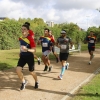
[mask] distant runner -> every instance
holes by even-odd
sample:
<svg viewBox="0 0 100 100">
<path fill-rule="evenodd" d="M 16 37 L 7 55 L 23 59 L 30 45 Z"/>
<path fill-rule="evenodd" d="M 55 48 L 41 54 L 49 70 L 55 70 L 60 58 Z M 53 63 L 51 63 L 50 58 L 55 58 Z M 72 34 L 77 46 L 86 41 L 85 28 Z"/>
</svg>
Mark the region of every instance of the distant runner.
<svg viewBox="0 0 100 100">
<path fill-rule="evenodd" d="M 86 40 L 88 43 L 88 51 L 90 55 L 90 59 L 89 64 L 90 65 L 92 60 L 94 56 L 94 54 L 93 54 L 95 50 L 95 48 L 96 36 L 95 36 L 93 31 L 90 31 L 90 35 L 88 36 L 87 36 Z"/>
</svg>

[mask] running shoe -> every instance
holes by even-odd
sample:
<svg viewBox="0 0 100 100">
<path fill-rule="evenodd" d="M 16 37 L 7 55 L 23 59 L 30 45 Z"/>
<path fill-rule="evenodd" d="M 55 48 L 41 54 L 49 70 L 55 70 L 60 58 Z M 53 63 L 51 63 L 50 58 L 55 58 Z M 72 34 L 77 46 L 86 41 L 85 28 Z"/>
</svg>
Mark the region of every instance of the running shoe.
<svg viewBox="0 0 100 100">
<path fill-rule="evenodd" d="M 44 70 L 42 71 L 47 71 L 48 70 L 48 66 L 45 66 Z"/>
<path fill-rule="evenodd" d="M 23 84 L 21 85 L 20 90 L 24 90 L 26 85 L 26 84 L 29 82 L 25 80 L 25 83 L 21 83 Z"/>
<path fill-rule="evenodd" d="M 50 72 L 52 68 L 52 66 L 50 66 L 48 72 Z"/>
<path fill-rule="evenodd" d="M 40 60 L 38 60 L 38 65 L 40 65 Z"/>
<path fill-rule="evenodd" d="M 89 65 L 91 65 L 91 61 L 89 61 Z"/>
<path fill-rule="evenodd" d="M 35 82 L 35 87 L 33 88 L 37 89 L 39 87 L 39 83 L 37 82 Z"/>
<path fill-rule="evenodd" d="M 59 75 L 58 77 L 61 81 L 62 79 L 62 75 Z"/>
<path fill-rule="evenodd" d="M 69 63 L 66 63 L 65 69 L 67 70 L 69 67 Z"/>
</svg>

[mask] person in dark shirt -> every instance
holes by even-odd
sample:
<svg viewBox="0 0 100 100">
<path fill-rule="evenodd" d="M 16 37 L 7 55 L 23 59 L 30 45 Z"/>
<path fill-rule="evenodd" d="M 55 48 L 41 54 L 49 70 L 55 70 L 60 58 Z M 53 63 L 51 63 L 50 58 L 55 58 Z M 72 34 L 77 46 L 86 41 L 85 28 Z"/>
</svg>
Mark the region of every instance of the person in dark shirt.
<svg viewBox="0 0 100 100">
<path fill-rule="evenodd" d="M 69 63 L 66 62 L 68 58 L 69 54 L 69 44 L 72 46 L 70 47 L 71 49 L 73 44 L 72 41 L 69 37 L 68 38 L 66 34 L 67 34 L 65 30 L 62 30 L 61 32 L 61 36 L 57 38 L 57 40 L 56 44 L 58 48 L 59 46 L 60 50 L 59 58 L 62 66 L 60 75 L 57 77 L 61 80 L 64 74 L 66 68 L 67 69 L 68 69 Z"/>
<path fill-rule="evenodd" d="M 22 70 L 26 63 L 28 64 L 29 69 L 30 73 L 33 77 L 35 81 L 35 88 L 38 88 L 38 82 L 36 73 L 34 71 L 34 54 L 36 47 L 34 40 L 30 34 L 29 33 L 29 29 L 28 25 L 24 25 L 26 24 L 22 25 L 22 35 L 19 39 L 20 45 L 20 58 L 19 58 L 16 70 L 17 74 L 20 79 L 22 83 L 21 88 L 20 86 L 20 90 L 23 90 L 25 87 L 27 83 L 27 82 L 24 77 L 22 73 Z"/>
<path fill-rule="evenodd" d="M 53 42 L 54 44 L 54 40 L 49 37 L 49 30 L 50 29 L 46 28 L 44 30 L 44 36 L 41 36 L 38 42 L 38 44 L 41 44 L 42 48 L 42 60 L 45 66 L 44 71 L 47 71 L 47 69 L 50 73 L 52 66 L 50 66 L 49 54 L 51 53 L 53 43 L 52 45 Z M 49 67 L 49 71 L 48 69 Z"/>
<path fill-rule="evenodd" d="M 90 35 L 88 36 L 87 36 L 86 40 L 88 44 L 88 51 L 90 55 L 90 59 L 89 64 L 91 64 L 91 62 L 94 56 L 94 54 L 93 54 L 95 50 L 95 48 L 96 36 L 95 36 L 93 31 L 90 31 Z"/>
</svg>

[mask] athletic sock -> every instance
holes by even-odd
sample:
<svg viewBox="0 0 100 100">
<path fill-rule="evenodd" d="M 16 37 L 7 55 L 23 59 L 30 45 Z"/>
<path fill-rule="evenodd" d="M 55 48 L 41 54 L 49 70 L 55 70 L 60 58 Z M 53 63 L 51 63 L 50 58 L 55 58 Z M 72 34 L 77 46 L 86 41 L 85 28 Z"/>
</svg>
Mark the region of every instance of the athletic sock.
<svg viewBox="0 0 100 100">
<path fill-rule="evenodd" d="M 61 74 L 62 75 L 63 75 L 65 71 L 65 67 L 63 66 L 62 65 Z"/>
<path fill-rule="evenodd" d="M 22 83 L 25 83 L 25 81 L 24 79 Z"/>
</svg>

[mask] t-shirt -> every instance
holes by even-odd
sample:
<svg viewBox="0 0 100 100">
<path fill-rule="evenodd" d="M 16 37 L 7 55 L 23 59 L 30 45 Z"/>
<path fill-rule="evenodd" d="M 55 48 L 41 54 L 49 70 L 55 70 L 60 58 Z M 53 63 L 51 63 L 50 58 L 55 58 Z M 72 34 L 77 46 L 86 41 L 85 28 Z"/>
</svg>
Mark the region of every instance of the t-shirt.
<svg viewBox="0 0 100 100">
<path fill-rule="evenodd" d="M 42 38 L 41 36 L 39 40 L 41 40 L 42 52 L 45 52 L 46 50 L 50 50 L 50 48 L 52 45 L 52 39 L 51 38 L 42 36 Z"/>
<path fill-rule="evenodd" d="M 95 45 L 96 37 L 94 36 L 87 36 L 86 40 L 88 41 L 88 47 L 95 47 Z"/>
<path fill-rule="evenodd" d="M 23 46 L 27 46 L 25 47 L 32 49 L 30 48 L 35 48 L 36 47 L 35 42 L 31 35 L 30 34 L 25 38 L 22 37 L 22 35 L 19 39 L 20 45 L 20 54 L 23 55 L 29 55 L 34 53 L 29 52 L 25 52 L 21 50 L 22 45 Z"/>
<path fill-rule="evenodd" d="M 51 42 L 54 43 L 55 41 L 52 35 L 48 37 L 51 38 Z"/>
<path fill-rule="evenodd" d="M 34 35 L 35 35 L 33 31 L 31 30 L 29 30 L 29 33 L 32 37 L 34 40 Z"/>
<path fill-rule="evenodd" d="M 72 40 L 68 37 L 63 38 L 65 37 L 59 37 L 57 40 L 57 44 L 58 42 L 61 47 L 60 50 L 61 53 L 69 53 L 69 44 L 71 41 Z"/>
</svg>

